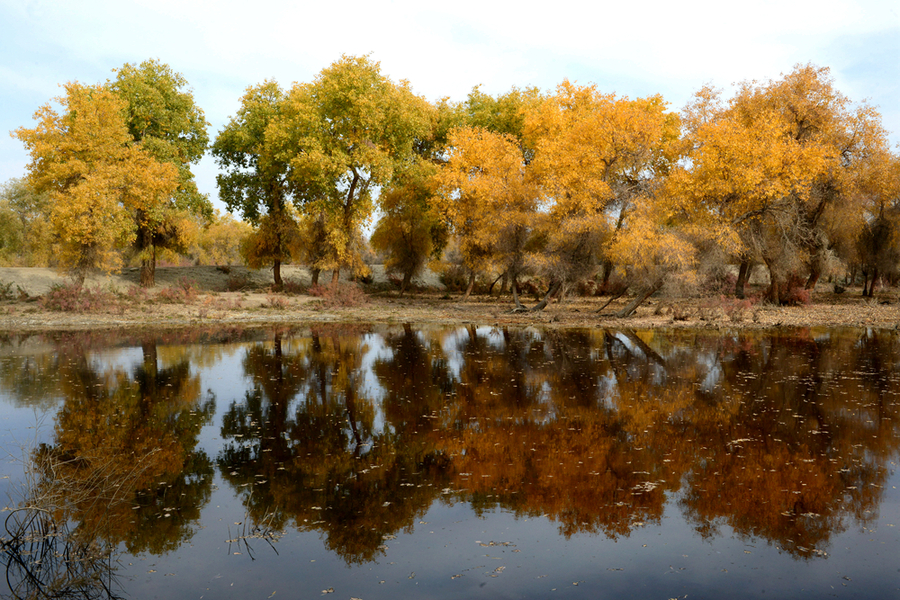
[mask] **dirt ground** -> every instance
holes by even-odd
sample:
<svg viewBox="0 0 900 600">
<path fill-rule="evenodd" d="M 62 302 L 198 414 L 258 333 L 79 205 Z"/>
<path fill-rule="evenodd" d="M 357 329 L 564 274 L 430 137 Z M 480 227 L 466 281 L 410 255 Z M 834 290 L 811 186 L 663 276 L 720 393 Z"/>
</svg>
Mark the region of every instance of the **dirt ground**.
<svg viewBox="0 0 900 600">
<path fill-rule="evenodd" d="M 863 299 L 859 288 L 851 288 L 842 294 L 835 294 L 830 285 L 821 284 L 807 306 L 781 307 L 764 304 L 740 305 L 728 298 L 650 298 L 630 319 L 617 319 L 612 314 L 626 303 L 626 296 L 598 312 L 608 299 L 568 297 L 540 312 L 513 313 L 511 297 L 475 296 L 461 303 L 459 293 L 444 291 L 433 274 L 416 290 L 401 298 L 376 266 L 374 284 L 363 286 L 365 303 L 347 308 L 305 293 L 272 293 L 272 271 L 235 268 L 201 267 L 162 267 L 157 269 L 157 286 L 146 295 L 136 294 L 139 270 L 130 268 L 121 273 L 91 277 L 85 285 L 115 293 L 118 301 L 91 312 L 58 312 L 44 309 L 40 298 L 55 284 L 65 283 L 67 279 L 51 269 L 29 268 L 0 268 L 0 288 L 12 293 L 14 298 L 0 302 L 0 332 L 51 330 L 205 326 L 243 326 L 335 322 L 378 323 L 511 325 L 557 327 L 651 328 L 656 327 L 750 328 L 840 326 L 900 329 L 900 290 L 884 290 L 873 299 Z M 296 288 L 306 289 L 310 276 L 304 267 L 286 266 L 282 276 Z M 167 301 L 164 290 L 177 288 L 180 282 L 189 282 L 197 294 L 183 302 Z M 226 291 L 229 285 L 238 291 Z"/>
</svg>

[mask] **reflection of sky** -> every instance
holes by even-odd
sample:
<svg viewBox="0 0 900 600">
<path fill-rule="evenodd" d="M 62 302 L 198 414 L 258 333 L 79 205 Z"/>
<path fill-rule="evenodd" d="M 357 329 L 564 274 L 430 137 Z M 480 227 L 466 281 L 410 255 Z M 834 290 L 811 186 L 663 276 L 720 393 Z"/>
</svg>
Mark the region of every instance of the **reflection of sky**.
<svg viewBox="0 0 900 600">
<path fill-rule="evenodd" d="M 360 368 L 362 380 L 361 393 L 363 397 L 371 400 L 375 410 L 373 435 L 379 435 L 384 431 L 385 423 L 383 401 L 386 395 L 386 391 L 374 371 L 374 366 L 377 361 L 390 361 L 393 357 L 393 351 L 386 346 L 382 336 L 372 333 L 364 335 L 361 344 L 361 350 L 362 354 Z"/>
</svg>

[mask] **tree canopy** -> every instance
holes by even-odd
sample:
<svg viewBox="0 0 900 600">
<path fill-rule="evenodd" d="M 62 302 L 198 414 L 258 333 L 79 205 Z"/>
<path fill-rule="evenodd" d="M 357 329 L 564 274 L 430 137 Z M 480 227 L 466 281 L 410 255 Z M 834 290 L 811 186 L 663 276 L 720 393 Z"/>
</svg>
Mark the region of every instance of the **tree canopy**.
<svg viewBox="0 0 900 600">
<path fill-rule="evenodd" d="M 134 241 L 136 232 L 135 214 L 152 212 L 175 192 L 178 172 L 173 165 L 159 161 L 133 141 L 124 119 L 125 101 L 104 86 L 88 86 L 69 82 L 64 87 L 66 94 L 56 100 L 63 110 L 59 113 L 48 103 L 34 114 L 38 124 L 34 129 L 19 128 L 14 133 L 25 145 L 31 156 L 27 179 L 34 192 L 48 194 L 50 224 L 58 240 L 56 256 L 60 266 L 82 283 L 88 270 L 95 268 L 111 270 L 119 267 L 121 259 L 117 249 Z"/>
</svg>

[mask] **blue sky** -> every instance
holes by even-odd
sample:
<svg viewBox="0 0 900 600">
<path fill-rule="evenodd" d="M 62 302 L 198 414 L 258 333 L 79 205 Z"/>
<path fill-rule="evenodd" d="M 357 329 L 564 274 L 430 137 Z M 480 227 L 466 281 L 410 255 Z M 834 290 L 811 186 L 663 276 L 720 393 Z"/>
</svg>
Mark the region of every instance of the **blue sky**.
<svg viewBox="0 0 900 600">
<path fill-rule="evenodd" d="M 85 0 L 74 1 L 0 0 L 0 131 L 33 126 L 33 111 L 60 93 L 59 84 L 74 80 L 92 84 L 112 78 L 111 69 L 155 57 L 185 76 L 210 125 L 212 139 L 234 113 L 245 88 L 272 77 L 284 87 L 309 80 L 343 54 L 371 54 L 390 78 L 409 80 L 415 92 L 431 100 L 446 96 L 461 101 L 476 84 L 492 95 L 514 87 L 535 86 L 548 91 L 567 78 L 630 98 L 659 93 L 678 111 L 698 88 L 707 83 L 726 89 L 743 80 L 775 78 L 803 62 L 831 68 L 837 89 L 854 101 L 866 100 L 879 107 L 893 144 L 900 144 L 900 3 L 895 0 L 787 0 L 729 4 L 718 1 L 651 1 L 611 3 L 562 0 L 538 4 L 464 0 L 444 3 L 400 1 L 326 3 L 305 1 Z M 19 140 L 0 135 L 0 182 L 23 175 L 28 158 Z M 208 156 L 194 169 L 199 189 L 217 203 L 216 165 Z"/>
</svg>

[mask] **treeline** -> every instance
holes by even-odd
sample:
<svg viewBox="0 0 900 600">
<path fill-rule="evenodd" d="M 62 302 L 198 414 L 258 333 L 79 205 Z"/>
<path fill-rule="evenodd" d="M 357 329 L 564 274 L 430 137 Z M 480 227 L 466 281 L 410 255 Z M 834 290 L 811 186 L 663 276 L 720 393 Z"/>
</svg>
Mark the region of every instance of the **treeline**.
<svg viewBox="0 0 900 600">
<path fill-rule="evenodd" d="M 405 287 L 428 264 L 465 273 L 468 296 L 479 276 L 502 281 L 520 310 L 519 283 L 536 276 L 548 284 L 540 308 L 554 295 L 589 280 L 602 292 L 631 289 L 636 297 L 621 313 L 629 315 L 645 298 L 666 286 L 689 286 L 736 271 L 733 293 L 741 297 L 754 265 L 763 265 L 769 276 L 768 300 L 788 303 L 824 275 L 862 273 L 865 293 L 871 294 L 877 279 L 895 277 L 900 253 L 900 162 L 873 107 L 853 103 L 835 89 L 827 69 L 804 64 L 775 80 L 740 83 L 727 100 L 719 89 L 702 88 L 679 114 L 660 95 L 631 99 L 566 81 L 550 92 L 527 87 L 492 97 L 476 87 L 463 102 L 428 101 L 412 92 L 409 82 L 392 82 L 369 57 L 344 56 L 311 81 L 283 89 L 272 80 L 247 88 L 237 111 L 209 147 L 222 171 L 217 177 L 221 201 L 253 228 L 239 245 L 248 265 L 273 268 L 275 286 L 282 286 L 280 266 L 289 261 L 307 264 L 315 284 L 323 272 L 366 274 L 364 226 L 375 214 L 381 215 L 369 243 Z M 22 187 L 27 201 L 2 207 L 44 235 L 23 237 L 77 275 L 90 268 L 116 267 L 126 246 L 142 261 L 149 286 L 158 250 L 186 252 L 191 230 L 206 232 L 211 213 L 209 201 L 197 192 L 190 169 L 207 148 L 206 123 L 181 76 L 156 61 L 116 70 L 116 79 L 100 86 L 67 85 L 60 115 L 48 105 L 37 112 L 38 127 L 15 130 L 33 157 Z"/>
</svg>

